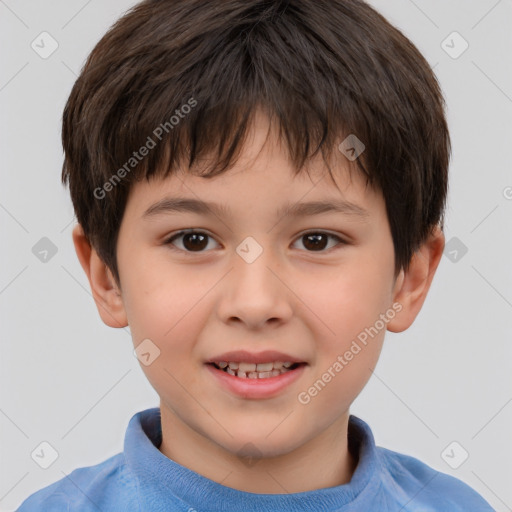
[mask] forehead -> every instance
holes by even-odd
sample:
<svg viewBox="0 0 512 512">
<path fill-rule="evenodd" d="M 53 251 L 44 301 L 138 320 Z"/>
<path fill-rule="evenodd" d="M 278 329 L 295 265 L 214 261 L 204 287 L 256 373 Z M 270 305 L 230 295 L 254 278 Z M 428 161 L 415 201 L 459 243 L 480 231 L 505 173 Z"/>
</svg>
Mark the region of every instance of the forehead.
<svg viewBox="0 0 512 512">
<path fill-rule="evenodd" d="M 268 117 L 256 112 L 240 153 L 230 169 L 213 177 L 202 176 L 214 160 L 197 162 L 193 169 L 177 169 L 165 177 L 157 176 L 132 184 L 126 210 L 135 208 L 139 216 L 150 215 L 165 211 L 187 211 L 202 214 L 213 213 L 218 216 L 227 216 L 247 210 L 259 211 L 271 209 L 279 216 L 291 215 L 304 216 L 333 211 L 364 217 L 372 210 L 381 208 L 383 201 L 381 194 L 368 186 L 365 177 L 353 162 L 349 162 L 341 152 L 334 150 L 328 167 L 320 153 L 306 162 L 305 166 L 297 172 L 292 163 L 286 146 L 277 134 L 276 127 L 270 125 Z"/>
</svg>

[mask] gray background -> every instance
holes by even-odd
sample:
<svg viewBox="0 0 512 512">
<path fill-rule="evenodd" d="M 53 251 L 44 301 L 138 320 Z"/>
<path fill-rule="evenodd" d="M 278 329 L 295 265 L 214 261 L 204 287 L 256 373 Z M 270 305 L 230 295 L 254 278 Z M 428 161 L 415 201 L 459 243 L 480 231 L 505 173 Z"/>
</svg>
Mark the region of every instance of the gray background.
<svg viewBox="0 0 512 512">
<path fill-rule="evenodd" d="M 1 65 L 0 69 L 1 155 L 0 219 L 2 234 L 0 276 L 1 340 L 0 409 L 1 448 L 0 465 L 0 510 L 13 511 L 29 494 L 69 474 L 75 468 L 96 464 L 121 451 L 127 422 L 136 411 L 158 405 L 158 397 L 145 378 L 134 355 L 129 331 L 109 329 L 101 322 L 72 245 L 73 212 L 67 190 L 60 185 L 62 158 L 60 124 L 63 107 L 85 58 L 110 25 L 135 2 L 84 0 L 23 1 L 0 0 Z M 453 149 L 446 232 L 451 254 L 445 253 L 425 305 L 413 327 L 401 335 L 388 334 L 382 356 L 371 381 L 352 406 L 352 412 L 371 424 L 378 444 L 419 458 L 434 468 L 460 478 L 481 493 L 497 511 L 512 511 L 512 385 L 511 381 L 512 287 L 512 176 L 510 164 L 512 93 L 512 0 L 414 0 L 372 0 L 372 4 L 415 43 L 437 73 L 446 97 Z M 30 47 L 43 30 L 49 32 L 60 46 L 45 60 Z M 48 469 L 42 469 L 30 455 L 45 440 L 60 454 Z M 469 43 L 469 48 L 456 59 L 445 51 L 459 52 L 462 40 L 452 38 L 441 44 L 455 30 Z M 42 260 L 47 241 L 39 241 L 46 236 L 58 251 Z M 455 470 L 447 464 L 460 463 L 464 449 L 470 457 Z M 444 449 L 456 440 L 454 451 Z"/>
</svg>

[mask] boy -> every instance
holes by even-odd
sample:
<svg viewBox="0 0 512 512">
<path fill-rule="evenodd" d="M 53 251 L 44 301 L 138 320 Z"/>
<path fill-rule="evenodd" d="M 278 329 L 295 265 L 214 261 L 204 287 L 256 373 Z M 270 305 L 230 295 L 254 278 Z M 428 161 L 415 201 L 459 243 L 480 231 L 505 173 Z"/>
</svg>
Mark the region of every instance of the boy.
<svg viewBox="0 0 512 512">
<path fill-rule="evenodd" d="M 145 0 L 122 17 L 94 48 L 72 91 L 63 115 L 64 183 L 68 182 L 78 222 L 72 234 L 77 254 L 86 273 L 102 320 L 111 327 L 129 327 L 142 369 L 160 397 L 160 407 L 136 413 L 128 425 L 123 452 L 95 466 L 80 469 L 29 497 L 18 510 L 193 511 L 489 511 L 493 508 L 465 484 L 413 458 L 375 446 L 369 425 L 348 413 L 350 405 L 365 386 L 378 359 L 386 331 L 403 332 L 413 323 L 426 297 L 444 248 L 443 223 L 450 145 L 441 91 L 430 67 L 410 41 L 361 0 L 228 0 L 220 2 Z"/>
</svg>

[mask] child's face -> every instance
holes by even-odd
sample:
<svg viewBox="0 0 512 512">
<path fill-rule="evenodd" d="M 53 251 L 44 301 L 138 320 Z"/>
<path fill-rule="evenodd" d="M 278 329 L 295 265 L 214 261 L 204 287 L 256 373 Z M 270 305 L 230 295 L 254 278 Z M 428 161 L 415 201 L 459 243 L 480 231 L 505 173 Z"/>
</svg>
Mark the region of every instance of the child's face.
<svg viewBox="0 0 512 512">
<path fill-rule="evenodd" d="M 133 185 L 119 233 L 117 252 L 123 303 L 135 346 L 149 338 L 161 352 L 149 366 L 141 366 L 162 400 L 162 415 L 184 424 L 234 453 L 250 441 L 263 453 L 272 454 L 289 451 L 318 435 L 335 422 L 346 420 L 348 407 L 365 385 L 377 361 L 384 337 L 381 316 L 391 309 L 394 299 L 394 249 L 382 195 L 365 187 L 364 179 L 354 172 L 351 181 L 345 169 L 334 169 L 342 195 L 333 185 L 320 159 L 309 168 L 314 184 L 305 173 L 295 177 L 285 152 L 275 145 L 272 137 L 257 158 L 267 131 L 266 118 L 260 116 L 235 168 L 213 179 L 181 175 Z M 267 350 L 280 351 L 306 364 L 294 381 L 270 396 L 244 396 L 228 388 L 205 362 L 234 349 L 257 353 Z M 146 210 L 163 199 L 177 197 L 208 201 L 227 206 L 224 216 L 162 210 L 145 216 Z M 348 201 L 367 213 L 333 211 L 296 217 L 275 215 L 286 204 L 311 202 Z M 173 244 L 164 242 L 178 231 L 191 228 L 201 232 L 204 238 L 178 237 Z M 370 326 L 373 331 L 359 351 L 351 343 Z M 327 236 L 304 238 L 305 232 L 338 235 L 345 243 Z M 317 393 L 308 391 L 319 378 L 323 381 Z M 343 355 L 352 348 L 352 359 Z M 331 367 L 331 376 L 321 378 Z"/>
<path fill-rule="evenodd" d="M 277 146 L 273 134 L 260 152 L 268 129 L 266 117 L 259 115 L 236 167 L 222 175 L 211 179 L 181 175 L 135 184 L 130 193 L 119 235 L 117 253 L 123 306 L 135 346 L 149 338 L 161 352 L 150 365 L 141 367 L 161 398 L 162 420 L 181 430 L 234 454 L 243 452 L 243 446 L 250 442 L 262 456 L 282 455 L 309 442 L 334 434 L 347 421 L 349 407 L 369 379 L 380 352 L 386 328 L 382 318 L 395 316 L 394 248 L 382 195 L 368 188 L 360 175 L 354 172 L 350 181 L 341 153 L 337 167 L 332 169 L 341 192 L 334 187 L 320 157 L 310 168 L 311 180 L 305 172 L 295 178 L 285 150 Z M 226 386 L 206 362 L 225 352 L 239 350 L 257 353 L 268 350 L 280 351 L 306 364 L 291 383 L 272 395 L 244 396 Z M 145 216 L 145 212 L 161 200 L 179 197 L 211 202 L 227 207 L 224 216 L 160 210 Z M 349 201 L 366 213 L 351 210 L 293 217 L 276 215 L 284 206 L 312 202 Z M 172 244 L 165 241 L 181 230 L 194 228 L 204 237 L 180 236 Z M 309 391 L 316 381 L 318 390 Z"/>
</svg>

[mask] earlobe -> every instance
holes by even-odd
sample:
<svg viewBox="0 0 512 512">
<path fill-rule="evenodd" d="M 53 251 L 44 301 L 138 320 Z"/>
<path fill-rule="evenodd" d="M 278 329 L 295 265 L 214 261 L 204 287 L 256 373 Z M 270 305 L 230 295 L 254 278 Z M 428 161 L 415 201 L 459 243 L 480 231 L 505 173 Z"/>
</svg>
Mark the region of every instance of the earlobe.
<svg viewBox="0 0 512 512">
<path fill-rule="evenodd" d="M 73 230 L 73 241 L 78 258 L 83 269 L 86 274 L 90 284 L 92 294 L 102 321 L 107 325 L 111 327 L 121 328 L 128 325 L 127 318 L 121 293 L 116 283 L 110 270 L 98 255 L 96 251 L 90 244 L 84 233 L 82 228 L 78 223 Z"/>
<path fill-rule="evenodd" d="M 401 332 L 410 327 L 421 309 L 428 293 L 436 270 L 440 262 L 443 253 L 445 242 L 444 234 L 438 225 L 427 240 L 414 254 L 411 260 L 409 267 L 406 271 L 402 270 L 396 280 L 393 295 L 393 302 L 401 304 L 400 313 L 392 320 L 387 324 L 387 330 L 394 332 Z"/>
</svg>

